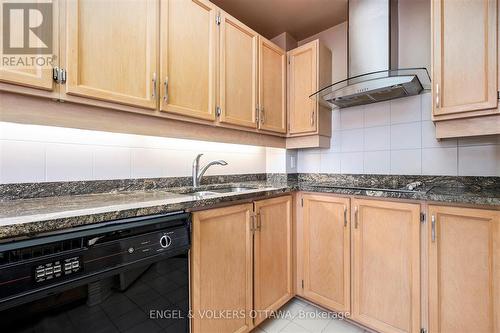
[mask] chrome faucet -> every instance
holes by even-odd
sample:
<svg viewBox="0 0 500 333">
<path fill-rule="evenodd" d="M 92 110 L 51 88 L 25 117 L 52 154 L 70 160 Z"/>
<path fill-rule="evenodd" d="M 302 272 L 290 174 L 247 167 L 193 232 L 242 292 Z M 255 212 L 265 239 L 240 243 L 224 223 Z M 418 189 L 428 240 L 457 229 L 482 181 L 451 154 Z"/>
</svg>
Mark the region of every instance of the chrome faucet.
<svg viewBox="0 0 500 333">
<path fill-rule="evenodd" d="M 223 160 L 217 160 L 210 162 L 206 165 L 200 170 L 200 166 L 199 165 L 200 159 L 203 154 L 198 154 L 194 160 L 192 166 L 192 173 L 193 187 L 195 188 L 199 187 L 202 178 L 205 173 L 208 169 L 210 167 L 213 165 L 218 165 L 225 166 L 229 163 Z"/>
</svg>

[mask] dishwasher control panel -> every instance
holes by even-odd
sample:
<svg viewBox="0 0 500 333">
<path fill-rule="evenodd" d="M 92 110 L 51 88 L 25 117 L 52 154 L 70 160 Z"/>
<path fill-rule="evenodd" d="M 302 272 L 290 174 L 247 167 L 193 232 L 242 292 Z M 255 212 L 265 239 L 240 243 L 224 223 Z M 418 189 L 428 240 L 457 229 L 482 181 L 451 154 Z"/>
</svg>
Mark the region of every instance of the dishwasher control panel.
<svg viewBox="0 0 500 333">
<path fill-rule="evenodd" d="M 61 259 L 36 266 L 34 273 L 34 280 L 38 283 L 60 278 L 64 276 L 70 275 L 79 272 L 82 268 L 81 257 L 76 256 L 71 258 Z"/>
</svg>

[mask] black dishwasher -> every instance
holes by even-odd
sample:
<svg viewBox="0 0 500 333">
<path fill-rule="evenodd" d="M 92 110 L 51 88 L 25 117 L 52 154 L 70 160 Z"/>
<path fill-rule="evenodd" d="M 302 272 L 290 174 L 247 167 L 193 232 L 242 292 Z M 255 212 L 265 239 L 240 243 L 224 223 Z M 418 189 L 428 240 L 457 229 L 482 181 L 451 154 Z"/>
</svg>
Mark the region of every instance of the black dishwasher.
<svg viewBox="0 0 500 333">
<path fill-rule="evenodd" d="M 180 212 L 169 214 L 127 219 L 71 229 L 71 232 L 53 233 L 39 237 L 0 244 L 0 326 L 2 332 L 72 332 L 142 332 L 189 332 L 189 319 L 188 253 L 190 246 L 190 219 L 188 214 Z"/>
</svg>

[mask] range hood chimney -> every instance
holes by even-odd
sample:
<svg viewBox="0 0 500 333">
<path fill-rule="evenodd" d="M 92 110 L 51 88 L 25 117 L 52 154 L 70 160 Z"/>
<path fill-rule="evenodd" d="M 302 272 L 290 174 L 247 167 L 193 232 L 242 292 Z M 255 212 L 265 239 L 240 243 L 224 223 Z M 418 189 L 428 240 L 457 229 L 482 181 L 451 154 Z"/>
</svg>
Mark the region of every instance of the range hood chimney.
<svg viewBox="0 0 500 333">
<path fill-rule="evenodd" d="M 349 9 L 348 31 L 349 39 L 349 78 L 335 83 L 318 91 L 309 97 L 319 99 L 320 103 L 329 107 L 336 107 L 341 108 L 372 103 L 419 94 L 423 91 L 431 88 L 430 78 L 426 68 L 398 68 L 398 0 L 349 0 Z"/>
</svg>

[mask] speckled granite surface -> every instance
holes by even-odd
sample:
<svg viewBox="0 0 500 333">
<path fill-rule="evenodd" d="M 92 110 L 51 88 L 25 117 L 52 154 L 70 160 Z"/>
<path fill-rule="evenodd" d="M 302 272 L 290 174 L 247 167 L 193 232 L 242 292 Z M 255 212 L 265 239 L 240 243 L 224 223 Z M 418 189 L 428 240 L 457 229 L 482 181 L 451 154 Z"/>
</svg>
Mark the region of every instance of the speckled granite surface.
<svg viewBox="0 0 500 333">
<path fill-rule="evenodd" d="M 221 203 L 242 201 L 269 197 L 298 190 L 349 195 L 471 204 L 491 207 L 500 210 L 500 177 L 447 177 L 413 176 L 345 175 L 317 174 L 257 174 L 252 175 L 218 176 L 206 177 L 202 190 L 232 186 L 252 187 L 254 189 L 241 193 L 215 194 L 201 197 L 189 194 L 192 189 L 189 185 L 190 181 L 189 177 L 160 179 L 125 180 L 56 183 L 22 184 L 0 185 L 0 239 L 4 240 L 19 237 L 32 236 L 37 234 L 89 224 L 125 218 L 164 213 L 175 211 L 209 208 Z M 390 190 L 402 188 L 407 184 L 416 181 L 424 183 L 414 192 L 395 192 Z M 364 187 L 389 189 L 386 191 L 364 189 Z"/>
<path fill-rule="evenodd" d="M 500 177 L 462 177 L 440 176 L 403 176 L 381 175 L 342 175 L 320 174 L 298 174 L 298 188 L 302 191 L 306 191 L 377 197 L 400 199 L 417 200 L 490 206 L 500 208 Z M 414 191 L 408 192 L 391 191 L 391 190 L 404 188 L 408 184 L 414 182 L 422 182 L 421 186 Z M 390 191 L 385 191 L 362 189 L 362 187 L 371 188 L 384 188 Z M 347 188 L 342 187 L 360 187 L 359 189 Z"/>
</svg>

